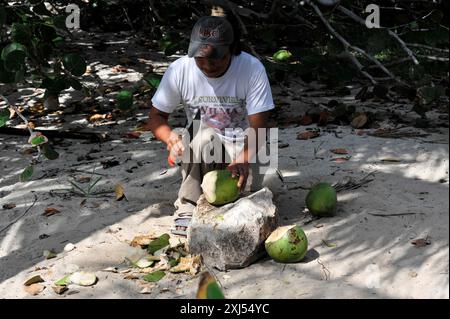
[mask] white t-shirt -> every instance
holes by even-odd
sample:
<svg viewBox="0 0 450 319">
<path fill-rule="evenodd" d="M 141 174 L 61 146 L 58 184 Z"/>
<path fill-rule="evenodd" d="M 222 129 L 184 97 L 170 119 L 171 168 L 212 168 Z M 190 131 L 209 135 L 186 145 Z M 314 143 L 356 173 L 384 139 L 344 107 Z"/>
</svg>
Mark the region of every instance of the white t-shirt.
<svg viewBox="0 0 450 319">
<path fill-rule="evenodd" d="M 158 110 L 168 113 L 173 112 L 180 103 L 185 109 L 189 124 L 199 110 L 202 122 L 215 129 L 219 137 L 229 140 L 242 139 L 242 131 L 234 129 L 239 128 L 245 131 L 250 125 L 246 116 L 274 109 L 274 105 L 270 86 L 264 66 L 259 60 L 247 53 L 242 52 L 239 56 L 232 56 L 231 63 L 226 73 L 218 78 L 210 78 L 203 74 L 196 64 L 194 59 L 187 56 L 182 57 L 171 63 L 164 75 L 156 92 L 152 99 L 152 103 Z"/>
</svg>

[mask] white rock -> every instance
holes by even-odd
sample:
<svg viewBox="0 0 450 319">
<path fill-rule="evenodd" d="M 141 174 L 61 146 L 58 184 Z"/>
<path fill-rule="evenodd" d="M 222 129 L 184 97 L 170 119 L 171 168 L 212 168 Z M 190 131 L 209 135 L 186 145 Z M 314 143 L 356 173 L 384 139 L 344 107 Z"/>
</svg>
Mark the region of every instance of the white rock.
<svg viewBox="0 0 450 319">
<path fill-rule="evenodd" d="M 73 244 L 71 243 L 67 243 L 69 244 L 65 245 L 64 250 L 65 252 L 69 252 L 75 249 L 77 247 Z"/>
<path fill-rule="evenodd" d="M 215 267 L 220 270 L 246 267 L 264 254 L 264 241 L 277 226 L 277 210 L 272 201 L 272 192 L 266 187 L 250 195 L 239 199 L 235 202 L 219 207 L 211 206 L 202 195 L 197 203 L 188 232 L 187 240 L 190 254 L 201 254 L 204 261 L 208 266 Z"/>
</svg>

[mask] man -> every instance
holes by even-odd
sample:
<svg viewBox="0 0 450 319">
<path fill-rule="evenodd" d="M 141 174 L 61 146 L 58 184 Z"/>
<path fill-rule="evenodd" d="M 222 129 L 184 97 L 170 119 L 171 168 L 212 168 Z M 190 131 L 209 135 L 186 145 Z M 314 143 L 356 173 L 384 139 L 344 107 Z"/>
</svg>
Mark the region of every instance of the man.
<svg viewBox="0 0 450 319">
<path fill-rule="evenodd" d="M 169 66 L 152 100 L 152 107 L 148 124 L 155 137 L 166 144 L 171 157 L 180 157 L 190 153 L 201 160 L 184 160 L 181 165 L 182 169 L 182 182 L 175 205 L 176 209 L 174 234 L 185 235 L 194 208 L 199 197 L 202 193 L 201 184 L 204 174 L 214 169 L 225 168 L 232 172 L 232 176 L 239 176 L 238 185 L 242 191 L 246 186 L 249 175 L 251 161 L 255 158 L 260 140 L 256 147 L 250 147 L 242 131 L 248 128 L 267 128 L 268 111 L 274 108 L 270 86 L 264 66 L 257 58 L 239 50 L 239 39 L 228 20 L 224 17 L 208 16 L 199 19 L 193 28 L 187 56 L 181 57 Z M 184 143 L 181 136 L 173 132 L 168 123 L 169 114 L 180 104 L 184 106 L 189 124 L 195 119 L 199 119 L 201 132 L 194 135 L 190 144 Z M 221 142 L 231 161 L 221 162 L 216 160 L 212 163 L 199 154 L 212 140 Z M 252 169 L 252 191 L 261 187 L 259 173 Z"/>
</svg>

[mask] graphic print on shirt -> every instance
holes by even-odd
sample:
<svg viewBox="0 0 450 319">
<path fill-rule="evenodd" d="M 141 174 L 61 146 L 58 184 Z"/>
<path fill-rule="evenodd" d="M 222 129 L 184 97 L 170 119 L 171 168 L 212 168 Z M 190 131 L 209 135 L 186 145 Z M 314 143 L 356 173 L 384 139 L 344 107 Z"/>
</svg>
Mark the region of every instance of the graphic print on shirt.
<svg viewBox="0 0 450 319">
<path fill-rule="evenodd" d="M 246 104 L 245 100 L 232 96 L 200 96 L 195 98 L 189 108 L 196 110 L 193 113 L 200 110 L 201 119 L 203 123 L 216 130 L 220 135 L 227 136 L 230 132 L 226 131 L 227 128 L 235 129 L 240 128 L 244 129 L 248 127 Z"/>
</svg>

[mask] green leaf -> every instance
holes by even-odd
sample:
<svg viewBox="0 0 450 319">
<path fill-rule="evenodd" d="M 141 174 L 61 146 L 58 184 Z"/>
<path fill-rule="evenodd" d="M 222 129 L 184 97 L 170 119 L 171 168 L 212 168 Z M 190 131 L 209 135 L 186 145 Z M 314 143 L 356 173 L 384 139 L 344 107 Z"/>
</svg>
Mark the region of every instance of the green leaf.
<svg viewBox="0 0 450 319">
<path fill-rule="evenodd" d="M 24 62 L 26 55 L 26 50 L 24 46 L 17 42 L 13 42 L 7 46 L 2 50 L 1 58 L 3 61 L 5 69 L 10 72 L 15 72 L 20 70 L 24 68 Z"/>
<path fill-rule="evenodd" d="M 33 167 L 32 165 L 28 165 L 21 174 L 20 176 L 20 180 L 21 182 L 25 182 L 31 179 L 31 178 L 33 174 Z"/>
<path fill-rule="evenodd" d="M 147 251 L 151 254 L 153 254 L 157 251 L 169 245 L 169 238 L 170 238 L 169 234 L 164 234 L 162 235 L 156 239 L 150 242 L 147 248 Z"/>
<path fill-rule="evenodd" d="M 63 64 L 66 70 L 68 70 L 72 75 L 77 76 L 81 76 L 86 72 L 87 66 L 87 65 L 84 59 L 80 56 L 76 54 L 72 53 L 64 56 L 63 60 Z"/>
<path fill-rule="evenodd" d="M 58 280 L 54 283 L 57 286 L 68 286 L 66 285 L 70 284 L 70 278 L 71 274 L 69 274 L 67 275 L 62 278 Z"/>
<path fill-rule="evenodd" d="M 8 108 L 4 108 L 0 109 L 0 127 L 4 126 L 6 124 L 10 117 L 10 112 Z"/>
<path fill-rule="evenodd" d="M 172 267 L 174 267 L 178 265 L 180 260 L 181 259 L 170 259 L 169 261 L 169 265 Z"/>
<path fill-rule="evenodd" d="M 143 277 L 144 280 L 150 282 L 156 282 L 160 280 L 165 276 L 165 272 L 160 270 L 158 271 L 157 271 L 150 273 Z"/>
<path fill-rule="evenodd" d="M 132 107 L 133 103 L 133 95 L 130 91 L 124 90 L 123 90 L 119 92 L 116 98 L 118 108 L 123 111 L 128 110 Z"/>
<path fill-rule="evenodd" d="M 59 36 L 57 37 L 52 40 L 53 44 L 57 47 L 60 47 L 64 45 L 65 41 L 65 39 L 63 37 Z"/>
<path fill-rule="evenodd" d="M 11 28 L 11 37 L 13 41 L 23 44 L 28 44 L 30 41 L 32 32 L 29 26 L 24 24 L 18 23 L 14 23 Z"/>
<path fill-rule="evenodd" d="M 162 75 L 156 74 L 157 73 L 152 73 L 145 76 L 144 79 L 150 86 L 156 89 L 159 85 L 162 79 Z"/>
<path fill-rule="evenodd" d="M 59 153 L 54 150 L 49 143 L 46 143 L 41 146 L 42 147 L 42 151 L 45 157 L 50 160 L 54 160 L 58 158 L 59 157 Z"/>
<path fill-rule="evenodd" d="M 48 140 L 45 136 L 40 133 L 36 133 L 35 135 L 30 137 L 29 142 L 31 145 L 36 146 L 43 144 L 48 142 Z"/>
</svg>

